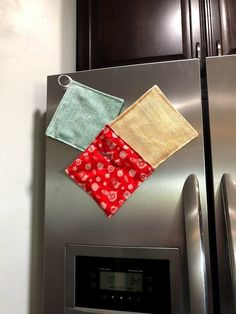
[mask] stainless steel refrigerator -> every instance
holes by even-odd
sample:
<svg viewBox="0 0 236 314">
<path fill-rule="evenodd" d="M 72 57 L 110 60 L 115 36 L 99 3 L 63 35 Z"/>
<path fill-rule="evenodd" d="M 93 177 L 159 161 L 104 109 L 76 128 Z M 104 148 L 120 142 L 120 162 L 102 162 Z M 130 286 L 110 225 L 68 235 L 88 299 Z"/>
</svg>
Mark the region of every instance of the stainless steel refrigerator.
<svg viewBox="0 0 236 314">
<path fill-rule="evenodd" d="M 212 313 L 212 296 L 210 259 L 208 229 L 208 211 L 207 207 L 201 94 L 200 67 L 198 59 L 148 64 L 78 72 L 69 74 L 73 79 L 97 89 L 125 99 L 124 109 L 128 107 L 146 91 L 156 83 L 174 106 L 198 132 L 199 136 L 159 166 L 155 171 L 135 192 L 112 218 L 108 219 L 93 200 L 64 174 L 64 169 L 82 152 L 50 138 L 46 139 L 46 194 L 45 217 L 45 253 L 44 314 L 99 313 L 156 313 L 175 314 L 186 313 L 199 314 Z M 57 82 L 58 75 L 48 76 L 47 123 L 50 121 L 65 91 Z M 126 283 L 119 289 L 109 286 L 109 276 L 141 283 L 132 290 Z"/>
<path fill-rule="evenodd" d="M 218 272 L 219 308 L 221 313 L 231 314 L 236 313 L 236 221 L 236 147 L 235 143 L 236 129 L 236 55 L 231 56 L 213 57 L 207 59 L 207 74 L 209 107 L 209 112 L 210 134 L 212 158 L 213 190 L 213 199 L 211 211 L 213 209 L 215 216 L 215 240 L 216 244 L 214 261 Z"/>
</svg>

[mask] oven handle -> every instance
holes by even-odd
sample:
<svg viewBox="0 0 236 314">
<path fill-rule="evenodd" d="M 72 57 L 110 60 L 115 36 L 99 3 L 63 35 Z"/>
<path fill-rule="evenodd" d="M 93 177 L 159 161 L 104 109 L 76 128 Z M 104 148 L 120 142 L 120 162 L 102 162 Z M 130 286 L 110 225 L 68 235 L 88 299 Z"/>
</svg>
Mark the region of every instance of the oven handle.
<svg viewBox="0 0 236 314">
<path fill-rule="evenodd" d="M 221 189 L 223 204 L 224 215 L 225 219 L 226 231 L 230 263 L 230 268 L 232 280 L 234 296 L 236 296 L 236 182 L 234 181 L 232 176 L 228 174 L 223 174 L 221 181 Z M 236 297 L 234 301 L 236 305 Z"/>
<path fill-rule="evenodd" d="M 200 199 L 199 184 L 196 175 L 192 174 L 186 179 L 183 189 L 183 205 L 184 209 L 185 229 L 186 240 L 189 284 L 191 314 L 207 313 L 207 292 L 206 272 L 205 257 L 203 247 L 203 239 L 202 216 Z"/>
</svg>

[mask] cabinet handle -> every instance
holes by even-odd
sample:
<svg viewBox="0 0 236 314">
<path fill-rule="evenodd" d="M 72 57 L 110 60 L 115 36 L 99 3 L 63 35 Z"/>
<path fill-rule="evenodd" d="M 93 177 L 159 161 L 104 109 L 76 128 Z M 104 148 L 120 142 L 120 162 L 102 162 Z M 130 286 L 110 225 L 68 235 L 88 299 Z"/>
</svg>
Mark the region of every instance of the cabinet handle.
<svg viewBox="0 0 236 314">
<path fill-rule="evenodd" d="M 216 41 L 217 55 L 217 56 L 221 56 L 222 54 L 222 47 L 220 41 L 218 41 L 220 40 Z"/>
<path fill-rule="evenodd" d="M 201 56 L 201 49 L 200 44 L 198 41 L 196 44 L 196 54 L 197 58 L 199 58 L 200 60 Z"/>
</svg>

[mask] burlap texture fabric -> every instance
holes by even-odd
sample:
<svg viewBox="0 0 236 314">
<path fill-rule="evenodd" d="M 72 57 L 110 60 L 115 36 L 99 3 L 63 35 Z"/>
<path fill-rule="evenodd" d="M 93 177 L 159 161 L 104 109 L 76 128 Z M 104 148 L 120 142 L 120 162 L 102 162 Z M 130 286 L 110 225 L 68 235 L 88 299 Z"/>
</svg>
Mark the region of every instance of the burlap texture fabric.
<svg viewBox="0 0 236 314">
<path fill-rule="evenodd" d="M 198 136 L 198 133 L 172 105 L 159 88 L 155 85 L 150 89 L 125 111 L 113 121 L 109 124 L 111 128 L 147 162 L 154 168 L 156 168 L 164 161 L 189 142 Z"/>
</svg>

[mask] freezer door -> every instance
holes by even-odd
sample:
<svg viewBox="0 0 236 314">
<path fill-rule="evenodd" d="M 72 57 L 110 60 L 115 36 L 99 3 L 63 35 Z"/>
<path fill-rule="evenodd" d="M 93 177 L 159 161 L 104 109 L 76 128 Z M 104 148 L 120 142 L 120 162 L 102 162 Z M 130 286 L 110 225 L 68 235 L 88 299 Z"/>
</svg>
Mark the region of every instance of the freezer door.
<svg viewBox="0 0 236 314">
<path fill-rule="evenodd" d="M 224 173 L 230 173 L 235 179 L 236 175 L 236 168 L 235 166 L 236 150 L 235 140 L 236 130 L 236 55 L 230 55 L 232 56 L 212 57 L 207 58 L 207 83 L 208 87 L 209 109 L 211 136 L 212 156 L 213 164 L 214 182 L 215 192 L 219 187 L 220 182 Z"/>
<path fill-rule="evenodd" d="M 231 241 L 228 251 L 227 236 L 231 234 L 233 230 L 229 230 L 231 224 L 225 223 L 224 214 L 224 207 L 227 203 L 227 199 L 231 201 L 230 194 L 232 197 L 232 181 L 230 177 L 226 176 L 222 179 L 223 175 L 227 173 L 233 178 L 236 179 L 236 147 L 235 143 L 236 131 L 236 55 L 230 55 L 232 56 L 214 57 L 207 58 L 207 80 L 208 88 L 209 110 L 210 133 L 213 175 L 215 218 L 216 236 L 217 262 L 219 281 L 220 303 L 221 313 L 235 313 L 233 301 L 234 300 L 232 286 L 233 277 L 231 275 L 230 264 L 232 261 L 232 253 L 234 249 Z M 227 209 L 227 219 L 229 222 L 232 217 L 231 207 Z"/>
<path fill-rule="evenodd" d="M 207 277 L 210 281 L 208 230 L 208 217 L 206 201 L 206 191 L 202 115 L 201 104 L 201 91 L 199 59 L 168 62 L 164 62 L 77 72 L 69 74 L 73 79 L 94 88 L 124 99 L 125 103 L 123 110 L 127 108 L 145 92 L 155 84 L 159 87 L 175 107 L 198 132 L 198 137 L 178 151 L 159 166 L 154 172 L 135 192 L 112 218 L 108 219 L 92 198 L 66 176 L 64 170 L 81 152 L 71 147 L 50 138 L 46 138 L 46 190 L 45 213 L 45 314 L 57 313 L 63 314 L 65 302 L 65 248 L 67 244 L 78 245 L 135 247 L 172 248 L 178 248 L 180 253 L 181 281 L 183 301 L 183 313 L 190 313 L 189 282 L 188 278 L 189 274 L 187 265 L 188 261 L 186 242 L 183 198 L 182 194 L 184 183 L 190 174 L 195 174 L 198 178 L 201 203 L 202 219 L 202 227 L 204 235 L 203 244 L 205 251 Z M 58 83 L 58 75 L 48 76 L 47 123 L 50 121 L 65 90 Z M 210 288 L 207 292 L 208 301 L 211 297 Z"/>
</svg>

